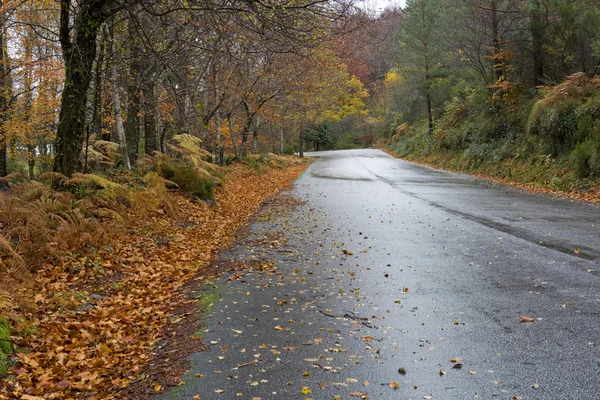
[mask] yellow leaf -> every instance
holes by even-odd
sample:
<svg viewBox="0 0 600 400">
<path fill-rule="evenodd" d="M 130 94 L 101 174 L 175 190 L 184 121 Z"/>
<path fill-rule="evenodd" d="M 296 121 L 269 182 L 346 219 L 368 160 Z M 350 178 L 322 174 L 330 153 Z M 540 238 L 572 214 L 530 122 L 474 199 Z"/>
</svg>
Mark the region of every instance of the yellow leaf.
<svg viewBox="0 0 600 400">
<path fill-rule="evenodd" d="M 312 394 L 311 393 L 311 389 L 308 387 L 304 387 L 301 389 L 301 393 L 304 395 Z"/>
<path fill-rule="evenodd" d="M 152 385 L 153 390 L 156 392 L 160 392 L 162 388 L 163 387 L 159 384 L 156 383 Z"/>
<path fill-rule="evenodd" d="M 389 387 L 395 390 L 399 389 L 400 386 L 399 385 L 397 382 L 394 381 L 389 384 Z"/>
</svg>

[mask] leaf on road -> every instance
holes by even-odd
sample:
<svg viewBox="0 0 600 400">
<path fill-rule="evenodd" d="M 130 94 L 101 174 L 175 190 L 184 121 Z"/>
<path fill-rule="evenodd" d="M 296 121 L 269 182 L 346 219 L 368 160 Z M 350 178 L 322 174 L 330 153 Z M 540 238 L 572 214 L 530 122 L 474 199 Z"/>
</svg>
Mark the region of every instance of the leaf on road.
<svg viewBox="0 0 600 400">
<path fill-rule="evenodd" d="M 530 323 L 534 322 L 534 319 L 532 318 L 527 317 L 523 315 L 520 315 L 521 322 Z"/>
</svg>

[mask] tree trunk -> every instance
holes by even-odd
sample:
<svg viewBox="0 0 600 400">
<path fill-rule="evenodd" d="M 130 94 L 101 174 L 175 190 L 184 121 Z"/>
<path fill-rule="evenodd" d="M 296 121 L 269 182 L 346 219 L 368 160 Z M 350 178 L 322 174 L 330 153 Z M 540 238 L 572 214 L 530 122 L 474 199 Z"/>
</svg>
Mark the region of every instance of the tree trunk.
<svg viewBox="0 0 600 400">
<path fill-rule="evenodd" d="M 209 113 L 208 108 L 209 95 L 208 90 L 208 81 L 205 81 L 206 86 L 204 89 L 204 102 L 203 106 L 204 110 L 204 115 L 202 119 L 202 124 L 200 137 L 201 139 L 201 145 L 203 149 L 207 149 L 208 126 L 210 119 L 207 118 Z"/>
<path fill-rule="evenodd" d="M 217 165 L 222 165 L 222 161 L 221 156 L 222 155 L 221 148 L 221 123 L 220 112 L 217 110 L 214 117 L 215 123 L 215 161 Z"/>
<path fill-rule="evenodd" d="M 237 140 L 234 128 L 233 113 L 234 112 L 230 111 L 227 114 L 228 123 L 230 134 L 230 135 L 233 145 L 235 157 L 239 157 L 239 151 L 237 143 Z"/>
<path fill-rule="evenodd" d="M 427 110 L 428 126 L 428 130 L 429 134 L 433 134 L 434 129 L 433 122 L 432 108 L 431 97 L 429 90 L 426 95 Z"/>
<path fill-rule="evenodd" d="M 102 74 L 105 62 L 106 46 L 106 41 L 102 34 L 102 38 L 98 51 L 97 59 L 95 69 L 94 97 L 93 108 L 92 131 L 96 136 L 98 138 L 109 141 L 110 139 L 110 133 L 104 134 L 102 122 L 102 94 L 103 78 Z"/>
<path fill-rule="evenodd" d="M 303 151 L 304 137 L 303 129 L 304 128 L 300 127 L 299 136 L 299 157 L 304 157 L 304 149 Z"/>
<path fill-rule="evenodd" d="M 131 164 L 135 164 L 138 156 L 140 133 L 140 85 L 142 72 L 141 53 L 139 44 L 137 39 L 138 33 L 132 20 L 128 23 L 128 39 L 130 58 L 129 73 L 127 89 L 127 117 L 125 123 L 125 130 L 128 146 L 128 154 Z"/>
<path fill-rule="evenodd" d="M 143 101 L 144 113 L 143 117 L 145 145 L 145 154 L 150 155 L 159 150 L 157 140 L 156 106 L 155 83 L 156 82 L 152 79 L 143 86 Z"/>
<path fill-rule="evenodd" d="M 116 128 L 120 146 L 121 146 L 121 151 L 123 155 L 123 164 L 127 169 L 131 169 L 131 165 L 130 161 L 122 114 L 120 97 L 118 83 L 118 73 L 116 64 L 114 61 L 111 68 L 112 90 L 113 105 L 116 122 Z M 116 50 L 114 44 L 114 39 L 113 42 L 113 53 Z"/>
<path fill-rule="evenodd" d="M 260 119 L 260 115 L 257 115 L 254 122 L 253 137 L 253 154 L 257 154 L 258 152 L 258 134 L 260 127 L 261 123 Z"/>
<path fill-rule="evenodd" d="M 5 15 L 2 9 L 4 2 L 0 0 L 0 27 L 3 27 L 0 30 L 0 178 L 6 177 L 8 173 L 7 164 L 7 137 L 5 129 L 6 113 L 8 105 L 7 93 L 8 83 L 7 85 L 9 71 L 6 64 L 6 60 L 7 54 L 4 50 L 6 46 L 4 32 Z M 0 191 L 6 191 L 9 187 L 7 182 L 0 180 Z"/>
<path fill-rule="evenodd" d="M 248 117 L 244 126 L 242 133 L 242 139 L 240 149 L 240 153 L 241 157 L 245 157 L 247 153 L 247 142 L 252 124 L 253 120 L 253 117 Z"/>
<path fill-rule="evenodd" d="M 501 63 L 501 59 L 500 54 L 502 50 L 499 29 L 499 22 L 497 6 L 497 2 L 494 0 L 492 0 L 491 5 L 491 18 L 493 41 L 493 46 L 494 56 L 492 59 L 492 67 L 495 72 L 496 77 L 497 81 L 501 80 L 504 75 L 504 67 Z"/>
<path fill-rule="evenodd" d="M 5 135 L 3 131 L 0 135 L 0 179 L 7 176 L 7 156 Z M 9 189 L 8 183 L 6 181 L 0 180 L 0 193 Z M 4 120 L 0 122 L 3 125 Z"/>
<path fill-rule="evenodd" d="M 544 76 L 543 43 L 543 35 L 544 29 L 542 16 L 540 8 L 541 6 L 539 2 L 535 0 L 530 17 L 530 28 L 532 39 L 532 49 L 534 73 L 534 84 L 536 87 L 545 85 L 544 84 L 543 80 Z"/>
<path fill-rule="evenodd" d="M 218 109 L 217 109 L 214 115 L 215 123 L 215 161 L 217 165 L 221 165 L 222 162 L 221 157 L 221 122 L 220 113 Z M 219 91 L 217 85 L 216 73 L 215 75 L 215 82 L 214 93 L 215 99 L 219 99 Z"/>
<path fill-rule="evenodd" d="M 280 155 L 284 156 L 284 131 L 282 126 L 280 129 Z"/>
<path fill-rule="evenodd" d="M 113 4 L 115 0 L 99 0 L 79 3 L 76 15 L 70 16 L 71 0 L 61 0 L 60 7 L 60 26 L 59 35 L 65 63 L 65 79 L 61 102 L 55 146 L 54 170 L 69 176 L 80 168 L 80 160 L 85 133 L 85 126 L 86 103 L 90 82 L 92 78 L 92 68 L 96 54 L 96 38 L 102 25 L 112 13 L 108 11 Z M 69 25 L 72 17 L 74 24 L 72 30 Z M 74 33 L 71 40 L 71 29 Z"/>
<path fill-rule="evenodd" d="M 27 157 L 29 180 L 34 180 L 35 178 L 36 148 L 36 145 L 27 145 Z"/>
<path fill-rule="evenodd" d="M 101 99 L 101 89 L 102 83 L 101 76 L 101 72 L 104 55 L 105 37 L 105 29 L 102 29 L 99 33 L 96 40 L 97 54 L 96 60 L 94 62 L 92 68 L 94 78 L 90 82 L 89 92 L 86 105 L 86 112 L 85 131 L 86 135 L 84 149 L 84 162 L 82 172 L 87 173 L 88 162 L 89 140 L 95 128 L 101 131 L 101 124 L 97 124 L 97 120 L 102 118 L 98 117 L 99 103 Z"/>
</svg>

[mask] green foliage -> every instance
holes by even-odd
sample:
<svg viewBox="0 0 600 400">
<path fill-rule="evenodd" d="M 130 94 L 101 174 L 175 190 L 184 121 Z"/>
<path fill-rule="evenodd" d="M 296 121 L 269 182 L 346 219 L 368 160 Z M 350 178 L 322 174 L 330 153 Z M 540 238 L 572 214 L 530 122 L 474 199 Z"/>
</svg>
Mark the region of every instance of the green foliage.
<svg viewBox="0 0 600 400">
<path fill-rule="evenodd" d="M 327 123 L 317 125 L 313 126 L 305 135 L 304 139 L 308 142 L 312 142 L 314 146 L 315 151 L 323 150 L 329 148 L 332 143 L 332 139 L 329 131 L 329 127 Z"/>
<path fill-rule="evenodd" d="M 346 133 L 341 136 L 335 143 L 335 150 L 354 149 L 358 149 L 362 147 L 362 143 L 360 137 L 354 134 L 350 133 Z"/>
<path fill-rule="evenodd" d="M 12 346 L 10 339 L 10 331 L 9 326 L 6 320 L 0 317 L 0 378 L 6 374 L 6 362 L 8 355 L 12 354 L 13 351 Z"/>
<path fill-rule="evenodd" d="M 485 172 L 501 178 L 515 179 L 527 183 L 533 182 L 561 190 L 586 190 L 590 188 L 589 180 L 600 179 L 600 80 L 577 75 L 571 77 L 564 83 L 545 91 L 534 100 L 523 97 L 515 104 L 493 105 L 481 91 L 466 90 L 453 97 L 436 127 L 433 140 L 429 136 L 423 119 L 417 124 L 398 127 L 391 149 L 401 156 L 437 163 L 442 166 L 464 170 Z"/>
</svg>

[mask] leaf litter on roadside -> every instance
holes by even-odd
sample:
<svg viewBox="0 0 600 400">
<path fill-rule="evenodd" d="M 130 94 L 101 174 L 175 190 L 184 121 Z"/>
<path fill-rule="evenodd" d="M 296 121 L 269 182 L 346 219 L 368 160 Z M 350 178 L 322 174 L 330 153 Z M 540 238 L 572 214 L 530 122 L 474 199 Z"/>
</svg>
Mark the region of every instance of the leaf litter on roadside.
<svg viewBox="0 0 600 400">
<path fill-rule="evenodd" d="M 31 297 L 32 320 L 35 327 L 34 335 L 15 339 L 18 345 L 30 350 L 29 354 L 18 353 L 19 362 L 11 371 L 13 378 L 4 379 L 0 388 L 0 397 L 17 398 L 43 398 L 50 393 L 54 399 L 71 398 L 75 392 L 90 392 L 89 398 L 118 398 L 118 391 L 133 381 L 146 379 L 139 373 L 150 360 L 152 349 L 163 338 L 165 325 L 184 323 L 189 316 L 183 315 L 172 317 L 171 312 L 179 305 L 191 300 L 177 291 L 186 282 L 193 279 L 197 272 L 208 265 L 214 252 L 231 242 L 232 234 L 250 218 L 263 200 L 279 191 L 304 169 L 307 165 L 296 165 L 290 168 L 270 169 L 262 175 L 245 166 L 231 166 L 226 187 L 217 191 L 217 205 L 213 207 L 179 196 L 173 199 L 185 221 L 160 213 L 143 218 L 132 218 L 133 224 L 115 242 L 114 248 L 98 250 L 104 274 L 85 275 L 65 273 L 66 265 L 49 265 L 36 278 L 35 288 L 22 291 L 23 300 Z M 163 384 L 149 382 L 152 391 L 163 391 Z M 157 238 L 175 238 L 164 245 Z"/>
</svg>

